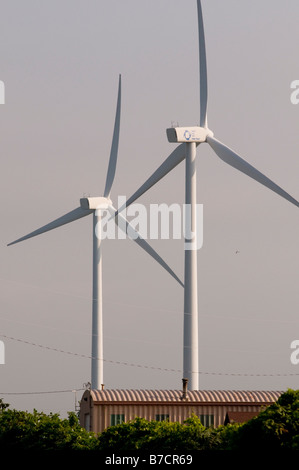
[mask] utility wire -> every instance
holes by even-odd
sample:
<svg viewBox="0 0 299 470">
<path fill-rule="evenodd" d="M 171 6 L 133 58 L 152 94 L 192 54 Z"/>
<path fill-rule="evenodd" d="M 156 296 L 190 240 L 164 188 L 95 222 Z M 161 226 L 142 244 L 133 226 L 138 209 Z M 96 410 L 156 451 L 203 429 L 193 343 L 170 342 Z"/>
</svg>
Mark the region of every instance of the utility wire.
<svg viewBox="0 0 299 470">
<path fill-rule="evenodd" d="M 282 377 L 299 376 L 299 373 L 277 374 L 262 374 L 240 373 L 231 373 L 213 372 L 199 371 L 199 375 L 225 376 L 246 377 Z M 91 356 L 63 350 L 27 341 L 22 339 L 16 338 L 2 334 L 0 334 L 0 337 L 37 347 L 61 353 L 75 356 L 90 359 L 101 359 L 96 357 Z M 105 359 L 102 359 L 104 362 L 117 365 L 127 366 L 161 371 L 165 372 L 169 372 L 182 373 L 183 371 L 179 369 L 171 369 L 139 364 L 126 362 L 122 361 L 117 361 Z"/>
<path fill-rule="evenodd" d="M 78 389 L 61 390 L 47 391 L 41 391 L 23 392 L 0 392 L 0 395 L 31 395 L 48 394 L 65 393 L 81 391 L 87 389 L 80 388 Z"/>
</svg>

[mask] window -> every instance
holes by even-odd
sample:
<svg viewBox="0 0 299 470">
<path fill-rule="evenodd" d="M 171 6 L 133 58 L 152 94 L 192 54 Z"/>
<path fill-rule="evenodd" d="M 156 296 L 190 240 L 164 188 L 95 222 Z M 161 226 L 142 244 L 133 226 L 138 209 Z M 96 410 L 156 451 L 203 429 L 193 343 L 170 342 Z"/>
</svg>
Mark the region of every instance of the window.
<svg viewBox="0 0 299 470">
<path fill-rule="evenodd" d="M 214 415 L 200 415 L 199 417 L 201 422 L 203 426 L 207 427 L 215 425 L 214 424 Z"/>
<path fill-rule="evenodd" d="M 125 415 L 123 414 L 111 414 L 110 417 L 110 425 L 113 426 L 123 423 L 125 420 Z"/>
<path fill-rule="evenodd" d="M 156 414 L 155 419 L 157 421 L 169 421 L 169 414 Z"/>
</svg>

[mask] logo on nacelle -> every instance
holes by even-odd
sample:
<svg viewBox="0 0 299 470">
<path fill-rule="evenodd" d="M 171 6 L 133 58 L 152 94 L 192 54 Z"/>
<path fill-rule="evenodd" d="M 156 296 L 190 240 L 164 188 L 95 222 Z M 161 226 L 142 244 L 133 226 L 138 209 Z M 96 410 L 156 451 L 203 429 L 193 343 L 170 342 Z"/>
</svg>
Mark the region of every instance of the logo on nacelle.
<svg viewBox="0 0 299 470">
<path fill-rule="evenodd" d="M 191 139 L 192 135 L 189 130 L 187 130 L 184 132 L 184 136 L 187 141 L 189 141 Z"/>
</svg>

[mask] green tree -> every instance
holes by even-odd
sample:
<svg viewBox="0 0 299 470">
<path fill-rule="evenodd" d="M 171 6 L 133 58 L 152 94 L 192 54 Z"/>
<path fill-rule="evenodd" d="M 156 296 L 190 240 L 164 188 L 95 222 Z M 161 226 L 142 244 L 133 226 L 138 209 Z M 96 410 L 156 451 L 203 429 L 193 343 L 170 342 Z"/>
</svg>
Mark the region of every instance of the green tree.
<svg viewBox="0 0 299 470">
<path fill-rule="evenodd" d="M 183 452 L 199 450 L 207 450 L 220 448 L 221 442 L 221 437 L 217 429 L 204 427 L 197 416 L 193 415 L 182 424 L 177 422 L 155 421 L 149 421 L 143 418 L 140 418 L 108 428 L 99 435 L 99 449 L 103 451 L 114 451 L 125 452 L 134 451 L 157 452 Z"/>
<path fill-rule="evenodd" d="M 281 450 L 299 450 L 299 391 L 289 390 L 281 395 L 277 401 L 260 412 L 259 415 L 241 426 L 223 432 L 223 437 L 226 433 L 226 443 L 228 449 L 249 450 L 251 449 L 272 451 Z"/>
<path fill-rule="evenodd" d="M 41 412 L 35 410 L 31 413 L 20 411 L 7 409 L 0 413 L 0 445 L 2 449 L 7 449 L 46 450 L 64 450 L 93 449 L 97 447 L 97 438 L 93 433 L 89 433 L 79 425 L 78 419 L 74 413 L 70 413 L 68 419 L 61 419 L 58 414 L 53 414 L 47 415 Z"/>
<path fill-rule="evenodd" d="M 9 404 L 3 402 L 3 399 L 0 398 L 0 413 L 4 410 L 9 407 Z"/>
<path fill-rule="evenodd" d="M 206 428 L 200 422 L 199 418 L 194 415 L 182 424 L 178 423 L 148 421 L 144 419 L 138 418 L 130 422 L 121 424 L 107 429 L 99 436 L 99 446 L 100 450 L 121 451 L 132 451 L 137 450 L 158 452 L 173 452 L 207 450 L 246 450 L 250 452 L 254 450 L 299 450 L 299 391 L 288 390 L 276 402 L 262 410 L 257 417 L 243 424 L 231 424 L 214 428 Z"/>
<path fill-rule="evenodd" d="M 107 452 L 115 451 L 120 452 L 140 451 L 160 453 L 182 453 L 206 450 L 238 450 L 252 452 L 252 451 L 299 450 L 299 391 L 289 390 L 273 404 L 262 410 L 258 416 L 243 424 L 232 424 L 215 428 L 211 427 L 204 427 L 197 416 L 193 415 L 183 423 L 149 421 L 143 418 L 137 418 L 132 421 L 108 428 L 98 436 L 93 433 L 88 432 L 79 425 L 78 418 L 74 413 L 69 413 L 68 419 L 61 419 L 57 413 L 48 415 L 35 411 L 31 413 L 9 409 L 7 404 L 0 399 L 0 449 L 57 450 L 99 450 Z"/>
</svg>

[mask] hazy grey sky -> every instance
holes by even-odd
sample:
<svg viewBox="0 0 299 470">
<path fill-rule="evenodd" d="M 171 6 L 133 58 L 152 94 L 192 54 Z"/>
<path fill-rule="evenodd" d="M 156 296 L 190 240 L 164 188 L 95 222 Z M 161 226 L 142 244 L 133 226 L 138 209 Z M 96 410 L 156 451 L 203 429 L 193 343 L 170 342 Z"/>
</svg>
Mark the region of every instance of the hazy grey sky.
<svg viewBox="0 0 299 470">
<path fill-rule="evenodd" d="M 87 218 L 12 247 L 6 244 L 75 208 L 84 194 L 99 196 L 103 193 L 111 143 L 117 94 L 118 74 L 122 74 L 123 85 L 121 130 L 118 163 L 112 198 L 116 205 L 118 195 L 130 196 L 175 148 L 167 141 L 165 129 L 174 121 L 182 125 L 196 125 L 199 119 L 198 55 L 196 1 L 97 0 L 39 1 L 2 0 L 0 4 L 0 78 L 6 86 L 6 104 L 0 106 L 1 140 L 1 196 L 0 333 L 13 338 L 77 354 L 71 355 L 4 338 L 6 365 L 0 365 L 0 396 L 16 408 L 64 412 L 74 409 L 74 394 L 8 395 L 1 393 L 50 391 L 80 389 L 90 378 L 90 360 L 91 342 L 92 219 Z M 204 244 L 198 255 L 200 366 L 200 387 L 206 389 L 283 389 L 298 387 L 299 367 L 290 363 L 290 343 L 299 337 L 298 241 L 299 213 L 297 208 L 220 161 L 205 144 L 197 152 L 198 203 L 204 204 Z M 298 137 L 299 105 L 290 104 L 291 82 L 298 79 L 299 5 L 297 1 L 257 0 L 203 0 L 207 53 L 209 88 L 208 120 L 215 135 L 298 199 Z M 181 388 L 182 373 L 157 369 L 182 370 L 183 289 L 133 243 L 126 241 L 106 241 L 103 254 L 105 351 L 104 382 L 108 388 Z M 147 203 L 184 203 L 184 167 L 183 163 L 137 202 Z M 183 246 L 181 241 L 154 241 L 153 245 L 179 275 L 183 278 Z M 119 361 L 153 368 L 117 365 Z"/>
</svg>

